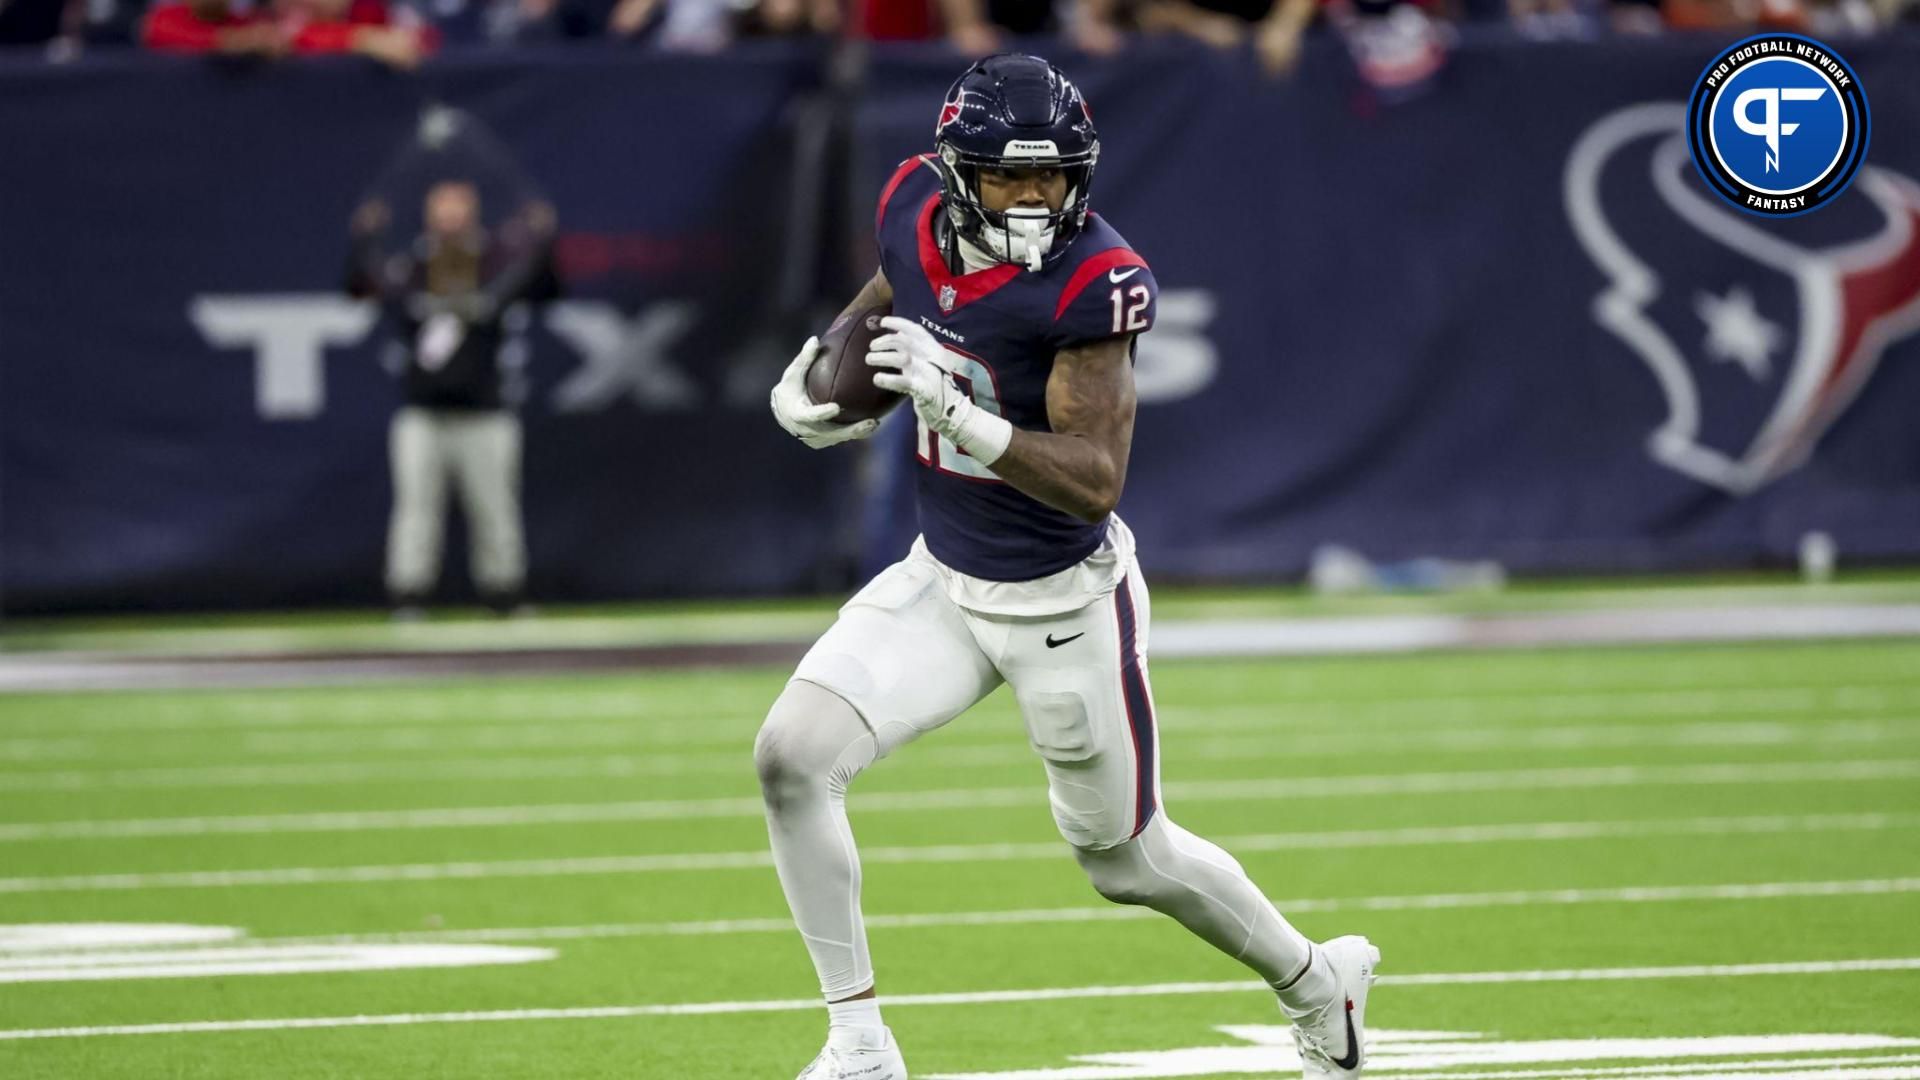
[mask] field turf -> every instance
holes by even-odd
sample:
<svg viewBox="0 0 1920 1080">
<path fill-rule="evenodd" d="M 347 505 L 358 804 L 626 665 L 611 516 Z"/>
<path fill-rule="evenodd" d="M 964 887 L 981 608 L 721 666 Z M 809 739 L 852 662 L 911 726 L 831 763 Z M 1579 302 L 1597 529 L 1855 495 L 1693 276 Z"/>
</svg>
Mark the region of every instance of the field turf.
<svg viewBox="0 0 1920 1080">
<path fill-rule="evenodd" d="M 0 696 L 0 1078 L 657 1078 L 787 1080 L 817 1050 L 823 1027 L 811 971 L 769 866 L 749 752 L 754 731 L 785 671 L 753 670 L 375 687 Z M 1155 663 L 1167 806 L 1180 823 L 1225 845 L 1310 936 L 1366 932 L 1386 953 L 1370 1023 L 1382 1032 L 1382 1076 L 1920 1076 L 1920 642 L 1894 641 Z M 916 1079 L 967 1073 L 1096 1078 L 1279 1075 L 1287 1050 L 1259 1045 L 1279 1016 L 1242 969 L 1159 917 L 1102 904 L 1053 833 L 1040 767 L 1005 694 L 880 764 L 855 784 L 851 814 L 868 858 L 865 895 L 881 989 Z M 477 943 L 553 950 L 551 958 L 478 967 L 85 979 L 86 959 L 8 943 L 8 927 L 52 922 L 233 926 L 266 950 Z M 1710 1036 L 1883 1036 L 1848 1041 L 1688 1042 Z M 91 958 L 99 969 L 146 970 L 124 952 Z"/>
</svg>

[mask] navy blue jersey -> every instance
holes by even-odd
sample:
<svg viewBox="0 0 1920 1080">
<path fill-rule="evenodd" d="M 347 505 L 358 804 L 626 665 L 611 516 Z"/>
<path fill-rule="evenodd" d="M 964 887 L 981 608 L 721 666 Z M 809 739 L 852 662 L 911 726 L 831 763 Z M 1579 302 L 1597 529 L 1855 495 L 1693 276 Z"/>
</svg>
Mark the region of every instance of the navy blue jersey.
<svg viewBox="0 0 1920 1080">
<path fill-rule="evenodd" d="M 875 224 L 882 269 L 893 290 L 893 314 L 922 324 L 954 355 L 955 381 L 976 405 L 1026 430 L 1051 431 L 1044 395 L 1056 352 L 1066 347 L 1143 332 L 1152 327 L 1158 288 L 1146 263 L 1115 230 L 1094 215 L 1062 256 L 1036 272 L 1009 263 L 961 275 L 950 274 L 932 228 L 943 189 L 931 157 L 921 156 L 902 164 L 881 195 Z M 1100 547 L 1107 523 L 1089 524 L 1018 491 L 921 423 L 917 443 L 917 499 L 921 529 L 931 554 L 948 566 L 970 576 L 997 581 L 1023 581 L 1046 576 L 1075 565 Z"/>
</svg>

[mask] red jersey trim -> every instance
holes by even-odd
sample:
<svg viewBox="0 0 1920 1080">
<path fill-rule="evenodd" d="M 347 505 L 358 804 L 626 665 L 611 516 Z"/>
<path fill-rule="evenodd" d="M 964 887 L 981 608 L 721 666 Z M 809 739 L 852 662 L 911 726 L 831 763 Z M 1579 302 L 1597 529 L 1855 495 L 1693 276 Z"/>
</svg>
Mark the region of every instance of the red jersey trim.
<svg viewBox="0 0 1920 1080">
<path fill-rule="evenodd" d="M 1053 316 L 1056 322 L 1063 316 L 1078 295 L 1100 275 L 1116 268 L 1127 266 L 1147 267 L 1146 261 L 1138 253 L 1126 248 L 1113 248 L 1096 254 L 1077 267 L 1064 288 Z"/>
<path fill-rule="evenodd" d="M 944 315 L 992 293 L 1014 280 L 1024 271 L 1019 265 L 1004 263 L 982 270 L 956 276 L 949 273 L 946 263 L 933 239 L 933 216 L 940 202 L 940 195 L 936 194 L 928 197 L 921 210 L 916 227 L 916 234 L 923 273 L 935 295 L 937 306 Z M 954 291 L 952 304 L 939 303 L 942 290 L 949 287 Z"/>
<path fill-rule="evenodd" d="M 923 154 L 908 159 L 902 163 L 884 187 L 877 203 L 875 221 L 875 235 L 878 236 L 883 225 L 886 208 L 898 188 L 915 169 L 923 165 L 932 167 L 931 156 Z"/>
</svg>

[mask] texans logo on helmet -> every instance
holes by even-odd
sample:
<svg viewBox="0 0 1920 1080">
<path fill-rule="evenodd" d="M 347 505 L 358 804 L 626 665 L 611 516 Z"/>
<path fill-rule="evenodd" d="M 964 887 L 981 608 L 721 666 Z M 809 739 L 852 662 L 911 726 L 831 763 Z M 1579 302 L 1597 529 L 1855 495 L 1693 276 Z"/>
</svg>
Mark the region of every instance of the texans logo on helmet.
<svg viewBox="0 0 1920 1080">
<path fill-rule="evenodd" d="M 1607 280 L 1592 309 L 1596 320 L 1649 366 L 1666 401 L 1667 415 L 1648 441 L 1656 461 L 1734 495 L 1753 492 L 1808 460 L 1822 437 L 1862 391 L 1887 350 L 1920 356 L 1920 184 L 1886 168 L 1863 167 L 1848 199 L 1835 202 L 1830 212 L 1794 222 L 1792 233 L 1746 216 L 1708 192 L 1689 164 L 1686 107 L 1663 103 L 1630 107 L 1604 117 L 1585 131 L 1568 157 L 1564 193 L 1574 233 Z"/>
<path fill-rule="evenodd" d="M 961 115 L 963 96 L 957 95 L 943 104 L 936 125 L 936 136 Z"/>
</svg>

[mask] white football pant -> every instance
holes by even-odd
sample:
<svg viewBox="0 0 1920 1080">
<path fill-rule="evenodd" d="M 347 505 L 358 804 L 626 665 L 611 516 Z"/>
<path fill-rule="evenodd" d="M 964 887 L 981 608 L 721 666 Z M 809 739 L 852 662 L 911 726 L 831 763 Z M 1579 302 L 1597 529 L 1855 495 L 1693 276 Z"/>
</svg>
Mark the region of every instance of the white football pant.
<svg viewBox="0 0 1920 1080">
<path fill-rule="evenodd" d="M 951 600 L 930 557 L 920 552 L 880 574 L 843 607 L 837 621 L 806 655 L 763 727 L 756 748 L 776 867 L 829 1001 L 857 994 L 874 984 L 859 901 L 860 868 L 844 806 L 848 783 L 873 761 L 950 721 L 1006 681 L 1014 691 L 1032 747 L 1044 762 L 1054 822 L 1099 892 L 1110 899 L 1161 910 L 1278 986 L 1298 982 L 1309 968 L 1310 944 L 1279 915 L 1229 854 L 1168 820 L 1160 805 L 1158 737 L 1145 659 L 1149 621 L 1149 596 L 1135 563 L 1115 591 L 1079 609 L 1046 616 L 993 615 L 964 609 Z"/>
</svg>

